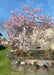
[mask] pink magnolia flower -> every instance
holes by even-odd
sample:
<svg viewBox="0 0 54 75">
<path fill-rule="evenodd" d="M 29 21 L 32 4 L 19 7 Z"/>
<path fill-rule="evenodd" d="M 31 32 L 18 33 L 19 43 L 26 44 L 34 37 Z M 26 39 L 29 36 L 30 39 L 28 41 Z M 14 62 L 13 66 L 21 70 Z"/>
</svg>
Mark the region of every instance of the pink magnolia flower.
<svg viewBox="0 0 54 75">
<path fill-rule="evenodd" d="M 30 57 L 33 59 L 35 57 Z"/>
<path fill-rule="evenodd" d="M 34 16 L 39 19 L 39 16 L 37 15 Z"/>
<path fill-rule="evenodd" d="M 25 64 L 28 64 L 26 61 Z"/>
<path fill-rule="evenodd" d="M 18 9 L 16 9 L 15 11 L 17 14 Z"/>
<path fill-rule="evenodd" d="M 34 63 L 37 63 L 35 60 Z"/>
<path fill-rule="evenodd" d="M 11 11 L 12 15 L 13 17 L 14 15 L 14 11 Z"/>
<path fill-rule="evenodd" d="M 32 63 L 28 63 L 31 65 L 32 65 Z"/>
</svg>

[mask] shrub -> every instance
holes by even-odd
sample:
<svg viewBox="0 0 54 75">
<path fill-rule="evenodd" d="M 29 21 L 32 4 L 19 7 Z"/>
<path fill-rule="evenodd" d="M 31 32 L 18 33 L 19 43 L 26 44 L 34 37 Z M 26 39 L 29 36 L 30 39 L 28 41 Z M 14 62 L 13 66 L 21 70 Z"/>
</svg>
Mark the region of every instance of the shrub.
<svg viewBox="0 0 54 75">
<path fill-rule="evenodd" d="M 6 47 L 7 46 L 1 45 L 0 48 L 0 50 L 4 50 Z"/>
</svg>

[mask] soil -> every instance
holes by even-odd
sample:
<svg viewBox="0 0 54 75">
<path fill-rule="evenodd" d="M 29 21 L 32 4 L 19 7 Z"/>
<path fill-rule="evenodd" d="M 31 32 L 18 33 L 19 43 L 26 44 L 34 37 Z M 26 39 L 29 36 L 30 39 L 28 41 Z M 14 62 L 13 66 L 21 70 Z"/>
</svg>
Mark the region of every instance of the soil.
<svg viewBox="0 0 54 75">
<path fill-rule="evenodd" d="M 36 69 L 36 67 L 32 65 L 26 65 L 22 64 L 18 66 L 15 64 L 14 65 L 15 60 L 12 60 L 10 66 L 11 64 L 11 70 L 15 70 L 19 71 L 23 73 L 30 73 L 28 72 L 34 73 L 38 73 L 36 74 L 40 73 L 44 74 L 43 73 L 47 74 L 51 75 L 50 74 L 54 73 L 54 66 L 53 68 L 51 64 L 50 68 L 49 66 L 48 69 L 44 67 L 41 65 L 39 69 Z M 40 64 L 40 61 L 44 61 L 43 60 L 39 60 L 39 62 Z M 47 60 L 50 62 L 52 61 Z M 44 62 L 46 61 L 45 59 Z M 31 60 L 30 62 L 32 62 Z M 43 63 L 42 62 L 42 64 L 43 64 Z M 33 73 L 33 75 L 34 75 L 34 74 Z"/>
</svg>

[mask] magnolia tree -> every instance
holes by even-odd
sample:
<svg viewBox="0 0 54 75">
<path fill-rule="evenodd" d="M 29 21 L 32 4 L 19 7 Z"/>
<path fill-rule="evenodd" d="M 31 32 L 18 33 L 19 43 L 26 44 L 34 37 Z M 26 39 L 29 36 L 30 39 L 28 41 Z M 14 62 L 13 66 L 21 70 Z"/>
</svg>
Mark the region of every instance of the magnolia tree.
<svg viewBox="0 0 54 75">
<path fill-rule="evenodd" d="M 22 8 L 24 12 L 24 13 L 19 14 L 17 10 L 17 8 L 15 11 L 11 11 L 11 13 L 12 13 L 10 18 L 8 19 L 10 20 L 8 20 L 4 23 L 6 28 L 7 33 L 9 37 L 8 41 L 9 43 L 9 45 L 14 46 L 12 47 L 16 46 L 20 48 L 21 48 L 22 48 L 23 44 L 25 47 L 25 43 L 27 48 L 28 47 L 30 50 L 30 44 L 29 39 L 30 41 L 30 37 L 32 34 L 35 26 L 36 28 L 37 33 L 36 31 L 36 33 L 38 37 L 37 37 L 36 41 L 38 39 L 39 40 L 40 39 L 44 39 L 45 36 L 44 31 L 49 28 L 52 28 L 52 20 L 50 15 L 49 14 L 45 16 L 40 15 L 42 14 L 42 12 L 40 8 L 32 8 L 30 4 L 30 6 L 24 5 Z M 25 34 L 22 35 L 23 32 L 24 34 L 23 29 L 24 27 L 26 29 Z M 37 23 L 37 19 L 41 22 L 39 26 Z M 23 49 L 25 49 L 24 47 Z M 20 44 L 20 47 L 19 46 Z"/>
</svg>

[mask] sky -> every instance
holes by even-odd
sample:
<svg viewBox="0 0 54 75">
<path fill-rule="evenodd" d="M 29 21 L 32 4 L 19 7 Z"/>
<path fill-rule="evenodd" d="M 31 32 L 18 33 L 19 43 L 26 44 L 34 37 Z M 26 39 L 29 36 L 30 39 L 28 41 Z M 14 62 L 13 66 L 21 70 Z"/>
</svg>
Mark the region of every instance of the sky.
<svg viewBox="0 0 54 75">
<path fill-rule="evenodd" d="M 18 9 L 18 13 L 21 13 L 22 11 L 22 6 L 25 4 L 29 5 L 30 3 L 32 7 L 35 8 L 41 8 L 42 10 L 42 14 L 44 15 L 48 14 L 52 15 L 53 20 L 54 22 L 54 0 L 0 0 L 0 22 L 5 21 L 5 17 L 9 18 L 11 14 L 11 11 L 15 11 L 13 10 Z M 4 36 L 5 37 L 7 38 L 8 37 L 5 33 L 5 31 L 2 32 Z"/>
</svg>

